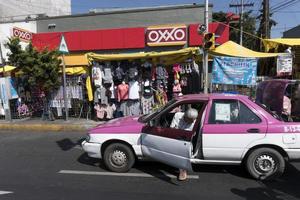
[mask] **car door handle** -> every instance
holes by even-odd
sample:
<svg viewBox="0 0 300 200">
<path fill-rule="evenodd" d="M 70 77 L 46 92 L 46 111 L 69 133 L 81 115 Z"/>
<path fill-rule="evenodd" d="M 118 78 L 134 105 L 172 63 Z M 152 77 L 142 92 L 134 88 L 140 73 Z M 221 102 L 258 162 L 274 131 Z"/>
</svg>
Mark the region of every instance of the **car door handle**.
<svg viewBox="0 0 300 200">
<path fill-rule="evenodd" d="M 247 132 L 250 133 L 260 133 L 260 130 L 256 128 L 250 128 L 252 129 L 248 129 Z"/>
</svg>

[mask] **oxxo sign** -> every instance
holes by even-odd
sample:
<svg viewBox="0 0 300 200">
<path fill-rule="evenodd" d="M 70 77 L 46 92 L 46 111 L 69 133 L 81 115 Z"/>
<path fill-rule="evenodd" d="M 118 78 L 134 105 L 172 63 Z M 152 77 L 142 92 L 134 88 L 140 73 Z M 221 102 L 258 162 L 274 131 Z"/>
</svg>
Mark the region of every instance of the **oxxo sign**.
<svg viewBox="0 0 300 200">
<path fill-rule="evenodd" d="M 187 29 L 186 25 L 174 25 L 172 26 L 156 26 L 148 27 L 146 33 L 146 37 L 147 45 L 150 46 L 163 46 L 182 45 L 186 44 L 187 40 Z"/>
<path fill-rule="evenodd" d="M 32 38 L 32 33 L 26 30 L 18 28 L 19 27 L 13 27 L 13 37 L 16 37 L 21 38 L 19 39 L 25 42 L 30 42 Z"/>
</svg>

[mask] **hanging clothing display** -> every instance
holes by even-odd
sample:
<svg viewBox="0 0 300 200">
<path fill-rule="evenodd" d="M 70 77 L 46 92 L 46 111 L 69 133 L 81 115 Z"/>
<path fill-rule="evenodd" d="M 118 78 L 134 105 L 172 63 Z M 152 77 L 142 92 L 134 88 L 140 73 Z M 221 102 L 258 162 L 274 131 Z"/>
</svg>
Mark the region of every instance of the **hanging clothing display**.
<svg viewBox="0 0 300 200">
<path fill-rule="evenodd" d="M 103 81 L 104 84 L 111 83 L 113 82 L 112 71 L 112 67 L 108 61 L 107 64 L 106 62 L 102 69 L 103 75 L 102 77 Z"/>
<path fill-rule="evenodd" d="M 139 81 L 130 81 L 129 84 L 129 93 L 128 98 L 134 100 L 139 99 L 140 97 L 140 93 L 139 95 L 140 90 L 140 86 L 138 82 Z"/>
<path fill-rule="evenodd" d="M 192 93 L 200 90 L 200 80 L 198 80 L 199 76 L 199 70 L 195 69 L 195 65 L 196 65 L 192 59 L 188 59 L 181 63 L 177 63 L 166 65 L 156 62 L 161 59 L 152 59 L 150 58 L 145 61 L 141 60 L 128 61 L 128 60 L 106 62 L 101 66 L 102 74 L 102 83 L 101 88 L 97 87 L 94 88 L 95 103 L 95 110 L 102 119 L 110 119 L 117 116 L 128 116 L 151 113 L 153 109 L 156 109 L 166 104 L 169 98 L 174 98 L 183 94 Z"/>
<path fill-rule="evenodd" d="M 111 104 L 113 105 L 108 105 L 106 109 L 107 119 L 112 119 L 114 115 L 115 110 L 116 112 L 116 108 L 115 104 Z"/>
<path fill-rule="evenodd" d="M 129 99 L 127 102 L 127 106 L 129 111 L 128 115 L 131 116 L 135 116 L 140 115 L 140 104 L 139 100 L 133 100 Z"/>
<path fill-rule="evenodd" d="M 119 103 L 121 100 L 127 100 L 128 98 L 129 92 L 129 88 L 128 84 L 126 84 L 125 82 L 123 83 L 119 85 L 118 86 L 117 88 L 118 98 Z"/>
<path fill-rule="evenodd" d="M 94 106 L 95 111 L 96 109 L 96 114 L 98 119 L 104 119 L 105 115 L 106 106 L 101 105 L 97 104 Z"/>
<path fill-rule="evenodd" d="M 101 87 L 102 85 L 102 75 L 101 66 L 98 64 L 97 64 L 93 66 L 92 71 L 92 77 L 95 87 Z"/>
<path fill-rule="evenodd" d="M 118 63 L 118 67 L 115 69 L 114 74 L 115 81 L 121 82 L 124 78 L 125 74 L 123 69 L 121 68 L 120 63 Z"/>
<path fill-rule="evenodd" d="M 154 97 L 151 95 L 147 96 L 146 94 L 146 96 L 142 96 L 141 100 L 142 112 L 144 114 L 149 114 L 151 112 L 154 105 Z"/>
</svg>

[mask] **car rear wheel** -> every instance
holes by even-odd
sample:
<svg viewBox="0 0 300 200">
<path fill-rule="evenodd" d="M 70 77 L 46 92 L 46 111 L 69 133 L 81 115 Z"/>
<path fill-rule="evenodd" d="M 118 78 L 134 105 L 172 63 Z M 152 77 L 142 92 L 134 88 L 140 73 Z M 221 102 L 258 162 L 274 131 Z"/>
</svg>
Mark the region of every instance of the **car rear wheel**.
<svg viewBox="0 0 300 200">
<path fill-rule="evenodd" d="M 268 180 L 275 179 L 282 175 L 284 171 L 285 167 L 285 161 L 283 157 L 279 152 L 274 149 L 270 148 L 260 148 L 252 151 L 249 155 L 246 161 L 246 167 L 250 175 L 254 178 L 260 180 Z"/>
<path fill-rule="evenodd" d="M 104 151 L 103 160 L 106 167 L 111 171 L 120 173 L 129 171 L 133 165 L 135 161 L 135 157 L 133 152 L 131 148 L 128 146 L 124 144 L 120 143 L 113 143 L 108 146 Z"/>
</svg>

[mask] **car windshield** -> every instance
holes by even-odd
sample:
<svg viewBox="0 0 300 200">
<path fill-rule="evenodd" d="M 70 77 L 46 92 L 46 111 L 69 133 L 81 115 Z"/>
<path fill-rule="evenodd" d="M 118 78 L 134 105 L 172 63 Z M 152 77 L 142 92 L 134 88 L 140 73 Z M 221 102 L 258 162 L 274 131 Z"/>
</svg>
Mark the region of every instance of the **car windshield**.
<svg viewBox="0 0 300 200">
<path fill-rule="evenodd" d="M 177 100 L 173 99 L 171 100 L 166 104 L 163 106 L 159 107 L 159 108 L 152 111 L 151 113 L 143 115 L 137 120 L 140 122 L 145 122 L 150 120 L 164 109 L 169 107 L 171 105 L 175 103 L 176 101 Z"/>
<path fill-rule="evenodd" d="M 263 109 L 268 113 L 274 117 L 276 119 L 280 121 L 283 121 L 281 117 L 277 114 L 276 113 L 275 111 L 270 110 L 267 106 L 256 101 L 252 101 Z"/>
</svg>

